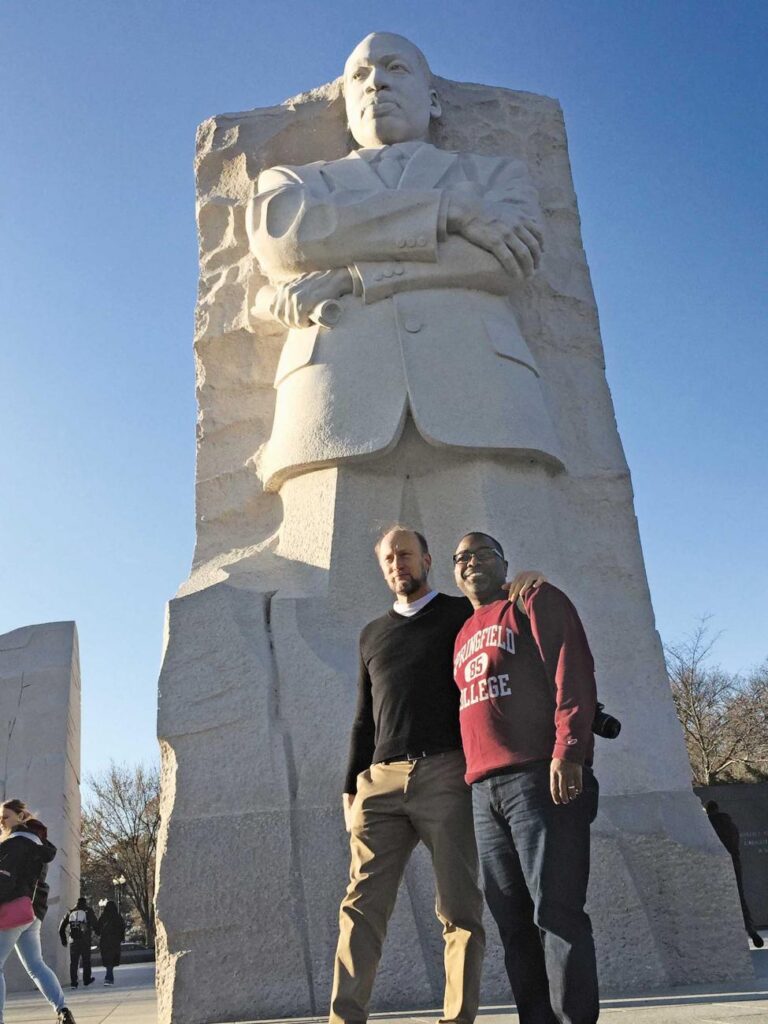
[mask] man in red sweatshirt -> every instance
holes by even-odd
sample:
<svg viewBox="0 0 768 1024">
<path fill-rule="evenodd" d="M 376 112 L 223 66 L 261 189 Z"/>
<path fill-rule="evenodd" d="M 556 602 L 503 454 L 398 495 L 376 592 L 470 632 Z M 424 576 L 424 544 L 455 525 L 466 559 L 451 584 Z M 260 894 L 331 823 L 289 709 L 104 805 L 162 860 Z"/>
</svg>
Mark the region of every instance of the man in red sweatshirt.
<svg viewBox="0 0 768 1024">
<path fill-rule="evenodd" d="M 594 1024 L 599 1014 L 595 953 L 590 919 L 584 910 L 589 872 L 590 824 L 597 812 L 598 786 L 591 769 L 596 696 L 593 661 L 581 621 L 566 595 L 547 583 L 512 605 L 503 589 L 507 566 L 500 543 L 488 535 L 473 532 L 461 539 L 454 555 L 455 581 L 476 609 L 457 635 L 454 652 L 454 677 L 460 692 L 460 728 L 467 765 L 466 780 L 472 787 L 474 821 L 484 892 L 505 949 L 505 962 L 521 1024 Z"/>
</svg>

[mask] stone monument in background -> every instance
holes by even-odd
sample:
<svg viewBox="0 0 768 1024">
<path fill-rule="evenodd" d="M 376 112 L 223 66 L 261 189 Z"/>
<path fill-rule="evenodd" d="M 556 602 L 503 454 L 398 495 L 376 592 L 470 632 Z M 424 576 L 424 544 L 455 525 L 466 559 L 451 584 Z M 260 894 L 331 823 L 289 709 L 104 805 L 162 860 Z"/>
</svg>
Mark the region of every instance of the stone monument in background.
<svg viewBox="0 0 768 1024">
<path fill-rule="evenodd" d="M 43 957 L 63 981 L 68 978 L 69 954 L 59 941 L 58 926 L 65 911 L 73 905 L 80 893 L 80 675 L 77 631 L 74 622 L 56 622 L 24 627 L 0 636 L 0 772 L 3 780 L 1 801 L 19 797 L 47 826 L 49 839 L 57 848 L 57 856 L 49 866 L 46 880 L 50 888 L 48 911 L 42 926 Z M 33 990 L 35 986 L 13 953 L 6 962 L 5 975 L 9 991 Z"/>
<path fill-rule="evenodd" d="M 160 1021 L 201 1022 L 326 1013 L 348 855 L 339 799 L 356 690 L 357 634 L 390 601 L 371 548 L 381 528 L 398 519 L 427 534 L 433 554 L 433 585 L 453 593 L 450 553 L 467 529 L 487 531 L 501 540 L 513 567 L 539 566 L 578 606 L 595 656 L 600 696 L 625 725 L 617 742 L 597 745 L 602 808 L 594 825 L 591 903 L 602 986 L 626 989 L 741 978 L 750 972 L 732 870 L 692 793 L 685 749 L 671 700 L 645 576 L 629 479 L 605 376 L 597 312 L 582 244 L 561 111 L 554 99 L 433 78 L 429 142 L 407 131 L 388 159 L 365 144 L 366 97 L 349 75 L 281 106 L 213 118 L 199 129 L 196 167 L 201 268 L 196 344 L 199 417 L 196 550 L 192 574 L 170 606 L 158 712 L 163 764 L 158 910 Z M 374 1010 L 438 1005 L 442 997 L 442 951 L 431 877 L 424 856 L 409 862 L 374 991 Z M 510 993 L 491 922 L 482 998 L 503 1003 Z"/>
</svg>

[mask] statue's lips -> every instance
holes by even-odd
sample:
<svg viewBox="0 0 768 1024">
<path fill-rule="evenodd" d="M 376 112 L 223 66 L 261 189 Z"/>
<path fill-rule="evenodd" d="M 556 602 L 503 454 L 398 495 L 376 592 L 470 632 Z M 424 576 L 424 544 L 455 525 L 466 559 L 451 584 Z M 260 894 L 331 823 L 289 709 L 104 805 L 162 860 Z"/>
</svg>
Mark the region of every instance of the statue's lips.
<svg viewBox="0 0 768 1024">
<path fill-rule="evenodd" d="M 373 117 L 383 116 L 395 110 L 399 109 L 399 104 L 392 100 L 381 100 L 375 101 L 368 104 L 365 109 Z"/>
</svg>

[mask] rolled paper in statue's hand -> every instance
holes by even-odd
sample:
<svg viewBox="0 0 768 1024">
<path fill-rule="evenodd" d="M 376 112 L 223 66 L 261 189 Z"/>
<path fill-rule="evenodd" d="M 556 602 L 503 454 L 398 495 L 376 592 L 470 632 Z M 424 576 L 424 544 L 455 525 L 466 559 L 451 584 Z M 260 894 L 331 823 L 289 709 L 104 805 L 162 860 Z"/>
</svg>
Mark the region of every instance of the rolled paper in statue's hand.
<svg viewBox="0 0 768 1024">
<path fill-rule="evenodd" d="M 313 323 L 326 328 L 336 325 L 341 318 L 342 308 L 341 303 L 334 299 L 328 299 L 317 304 L 309 314 L 309 320 Z M 252 316 L 258 319 L 273 319 L 271 307 L 277 291 L 272 285 L 264 285 L 258 291 L 250 311 Z"/>
<path fill-rule="evenodd" d="M 342 307 L 340 302 L 334 299 L 329 299 L 323 301 L 315 306 L 311 312 L 309 318 L 312 322 L 324 327 L 332 327 L 338 323 L 342 314 Z"/>
</svg>

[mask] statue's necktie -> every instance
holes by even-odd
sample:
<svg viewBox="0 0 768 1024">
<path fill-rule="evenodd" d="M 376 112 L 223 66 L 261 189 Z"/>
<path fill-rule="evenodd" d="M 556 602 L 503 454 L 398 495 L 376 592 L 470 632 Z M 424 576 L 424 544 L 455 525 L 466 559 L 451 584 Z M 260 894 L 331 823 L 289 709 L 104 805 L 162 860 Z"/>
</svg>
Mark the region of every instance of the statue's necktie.
<svg viewBox="0 0 768 1024">
<path fill-rule="evenodd" d="M 375 165 L 375 170 L 386 186 L 391 189 L 397 189 L 403 170 L 403 162 L 401 154 L 395 149 L 390 148 L 383 151 Z"/>
</svg>

